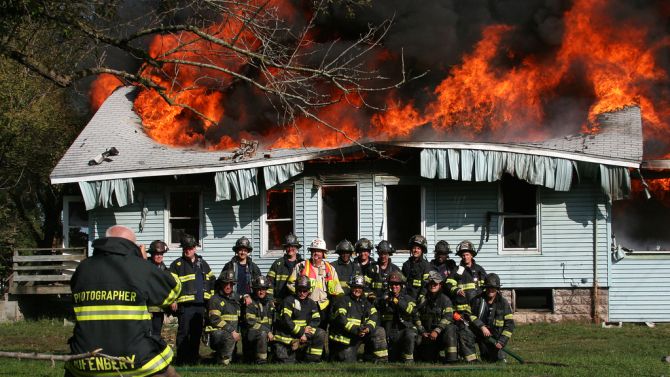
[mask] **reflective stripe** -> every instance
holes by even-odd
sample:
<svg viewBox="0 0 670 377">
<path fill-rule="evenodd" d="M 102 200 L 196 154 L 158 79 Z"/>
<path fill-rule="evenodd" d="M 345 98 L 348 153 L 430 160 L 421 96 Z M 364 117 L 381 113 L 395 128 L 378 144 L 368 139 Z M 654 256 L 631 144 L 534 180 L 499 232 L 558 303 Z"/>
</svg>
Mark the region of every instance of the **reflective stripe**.
<svg viewBox="0 0 670 377">
<path fill-rule="evenodd" d="M 502 320 L 495 320 L 494 322 L 494 326 L 496 327 L 500 327 L 504 326 L 504 321 Z"/>
<path fill-rule="evenodd" d="M 168 296 L 163 302 L 160 306 L 166 306 L 176 301 L 179 296 L 180 292 L 181 294 L 182 284 L 177 274 L 171 273 L 171 274 L 175 280 L 176 284 L 175 286 L 170 292 Z"/>
<path fill-rule="evenodd" d="M 388 351 L 387 349 L 383 349 L 383 350 L 374 351 L 373 354 L 378 357 L 387 357 L 388 355 Z"/>
<path fill-rule="evenodd" d="M 219 316 L 221 315 L 221 311 L 220 310 L 212 309 L 213 310 L 209 310 L 208 313 L 210 315 Z"/>
<path fill-rule="evenodd" d="M 179 276 L 179 278 L 180 282 L 184 283 L 185 282 L 193 280 L 195 280 L 195 274 L 187 274 L 189 275 Z"/>
<path fill-rule="evenodd" d="M 402 354 L 402 358 L 405 360 L 413 360 L 413 354 Z"/>
<path fill-rule="evenodd" d="M 236 321 L 240 318 L 235 314 L 225 314 L 221 316 L 221 318 L 227 321 Z"/>
<path fill-rule="evenodd" d="M 294 328 L 292 330 L 293 333 L 297 335 L 300 332 L 301 326 L 297 324 L 294 324 Z"/>
<path fill-rule="evenodd" d="M 373 328 L 375 328 L 377 324 L 376 323 L 376 322 L 370 319 L 369 318 L 366 322 L 366 324 Z"/>
<path fill-rule="evenodd" d="M 475 283 L 468 283 L 464 284 L 458 284 L 458 287 L 464 290 L 468 290 L 475 289 L 476 287 Z"/>
<path fill-rule="evenodd" d="M 299 320 L 297 319 L 293 321 L 294 323 L 302 326 L 306 326 L 307 322 L 306 320 Z"/>
<path fill-rule="evenodd" d="M 312 348 L 310 347 L 308 351 L 309 354 L 314 355 L 321 356 L 323 352 L 323 349 L 317 348 Z"/>
<path fill-rule="evenodd" d="M 447 347 L 447 352 L 450 353 L 456 353 L 458 349 L 457 347 Z"/>
<path fill-rule="evenodd" d="M 211 271 L 207 273 L 206 276 L 207 279 L 215 277 L 214 273 L 212 272 L 214 271 L 209 270 Z"/>
<path fill-rule="evenodd" d="M 182 295 L 184 296 L 180 296 L 177 300 L 178 303 L 189 302 L 189 301 L 193 301 L 195 300 L 195 296 L 193 295 Z"/>
<path fill-rule="evenodd" d="M 342 315 L 346 315 L 347 313 L 347 312 L 346 308 L 339 308 L 336 313 L 338 313 Z"/>
<path fill-rule="evenodd" d="M 413 279 L 412 281 L 412 285 L 416 287 L 420 287 L 422 283 L 422 281 L 417 279 Z"/>
<path fill-rule="evenodd" d="M 137 369 L 119 371 L 121 370 L 114 370 L 106 372 L 98 371 L 83 371 L 76 368 L 73 361 L 67 361 L 64 367 L 75 376 L 89 377 L 96 376 L 118 376 L 122 375 L 124 376 L 141 377 L 153 375 L 166 368 L 172 360 L 173 354 L 171 347 L 167 346 L 162 352 L 151 359 L 146 363 Z"/>
<path fill-rule="evenodd" d="M 350 338 L 341 335 L 333 334 L 332 334 L 328 337 L 332 340 L 348 345 L 350 344 Z"/>
<path fill-rule="evenodd" d="M 508 337 L 508 338 L 512 336 L 512 332 L 506 330 L 504 331 L 503 331 L 501 335 L 504 336 Z"/>
<path fill-rule="evenodd" d="M 279 281 L 282 282 L 288 280 L 289 276 L 289 275 L 282 274 L 280 275 L 276 275 L 275 281 Z"/>
<path fill-rule="evenodd" d="M 214 294 L 210 291 L 205 291 L 203 295 L 205 300 L 209 300 L 213 295 Z"/>
<path fill-rule="evenodd" d="M 465 355 L 464 357 L 466 361 L 473 361 L 477 359 L 477 358 L 476 354 L 471 354 L 469 355 Z"/>
<path fill-rule="evenodd" d="M 292 309 L 287 307 L 286 306 L 283 310 L 283 314 L 290 316 L 292 315 Z"/>
<path fill-rule="evenodd" d="M 325 301 L 319 303 L 320 310 L 324 310 L 329 304 L 329 300 L 325 299 L 327 300 L 323 300 Z"/>
<path fill-rule="evenodd" d="M 513 320 L 514 315 L 512 314 L 508 314 L 504 316 L 504 319 L 507 320 Z"/>
<path fill-rule="evenodd" d="M 151 319 L 151 315 L 146 306 L 128 305 L 92 305 L 90 306 L 83 306 L 75 307 L 74 310 L 77 321 L 102 320 L 144 320 Z"/>
<path fill-rule="evenodd" d="M 407 306 L 406 311 L 408 313 L 412 313 L 415 306 L 415 303 L 413 302 L 409 302 Z"/>
<path fill-rule="evenodd" d="M 269 278 L 273 278 L 273 280 L 276 275 L 276 272 L 272 270 L 270 270 L 267 275 Z"/>
<path fill-rule="evenodd" d="M 460 305 L 456 305 L 456 310 L 459 311 L 470 311 L 470 305 L 468 304 L 458 304 Z"/>
<path fill-rule="evenodd" d="M 280 335 L 275 334 L 274 339 L 275 340 L 285 344 L 290 344 L 290 342 L 294 339 L 292 338 Z"/>
<path fill-rule="evenodd" d="M 372 288 L 377 289 L 381 289 L 382 287 L 382 283 L 380 282 L 373 282 L 372 284 Z"/>
</svg>

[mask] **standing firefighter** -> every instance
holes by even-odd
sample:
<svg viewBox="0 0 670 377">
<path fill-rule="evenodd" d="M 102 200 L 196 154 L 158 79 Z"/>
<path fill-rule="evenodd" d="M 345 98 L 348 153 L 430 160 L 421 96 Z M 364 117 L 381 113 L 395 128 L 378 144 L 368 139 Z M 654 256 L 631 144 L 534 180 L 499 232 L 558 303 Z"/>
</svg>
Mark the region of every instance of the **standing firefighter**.
<svg viewBox="0 0 670 377">
<path fill-rule="evenodd" d="M 270 287 L 268 290 L 268 294 L 275 299 L 275 303 L 278 307 L 285 297 L 291 296 L 291 292 L 287 286 L 287 281 L 296 264 L 303 260 L 297 252 L 301 247 L 298 237 L 292 234 L 288 234 L 283 245 L 285 255 L 274 261 L 267 275 L 270 282 Z"/>
<path fill-rule="evenodd" d="M 167 272 L 160 270 L 143 260 L 133 231 L 126 227 L 117 225 L 107 229 L 106 237 L 93 241 L 93 255 L 81 262 L 70 280 L 75 317 L 75 325 L 72 338 L 68 341 L 73 354 L 87 353 L 99 348 L 103 349 L 105 354 L 123 359 L 123 361 L 114 361 L 98 356 L 65 362 L 66 376 L 104 376 L 121 375 L 144 376 L 178 376 L 170 364 L 173 356 L 172 349 L 160 338 L 151 334 L 151 317 L 147 310 L 147 305 L 168 305 L 178 297 L 181 287 L 180 282 Z"/>
<path fill-rule="evenodd" d="M 286 297 L 282 304 L 283 308 L 276 325 L 275 344 L 275 357 L 277 362 L 284 363 L 294 363 L 296 359 L 311 362 L 317 362 L 321 360 L 326 339 L 326 332 L 319 327 L 321 320 L 317 303 L 309 297 L 311 281 L 307 276 L 299 276 L 295 282 L 295 295 Z"/>
<path fill-rule="evenodd" d="M 245 354 L 245 358 L 248 363 L 254 361 L 258 364 L 266 364 L 268 357 L 268 349 L 269 343 L 275 338 L 272 331 L 273 319 L 275 314 L 274 309 L 274 302 L 268 295 L 268 290 L 270 286 L 269 280 L 265 277 L 259 276 L 253 282 L 252 286 L 253 290 L 252 303 L 246 307 L 244 319 L 243 349 Z"/>
<path fill-rule="evenodd" d="M 337 260 L 332 264 L 336 271 L 342 287 L 344 294 L 347 295 L 350 293 L 350 288 L 348 284 L 353 276 L 362 275 L 362 273 L 359 265 L 352 260 L 351 257 L 354 251 L 354 247 L 351 242 L 345 239 L 338 243 L 335 251 L 339 256 Z"/>
<path fill-rule="evenodd" d="M 389 293 L 387 297 L 378 298 L 377 307 L 380 313 L 382 322 L 387 335 L 389 352 L 389 357 L 391 361 L 401 361 L 407 363 L 412 363 L 415 345 L 415 340 L 417 336 L 417 330 L 414 324 L 416 317 L 415 303 L 411 297 L 401 292 L 405 281 L 404 276 L 399 272 L 392 272 L 388 278 Z"/>
<path fill-rule="evenodd" d="M 232 270 L 237 280 L 233 292 L 234 295 L 244 299 L 249 304 L 251 300 L 250 298 L 252 291 L 251 287 L 253 279 L 261 275 L 261 272 L 258 266 L 254 263 L 249 255 L 253 248 L 249 239 L 245 237 L 240 237 L 232 248 L 236 255 L 227 263 L 224 266 L 221 273 L 227 270 Z"/>
<path fill-rule="evenodd" d="M 365 238 L 362 238 L 357 241 L 355 245 L 355 249 L 357 256 L 355 259 L 355 263 L 359 266 L 363 276 L 365 280 L 365 290 L 367 296 L 372 290 L 372 286 L 373 274 L 375 263 L 370 257 L 371 251 L 374 247 L 373 243 L 369 239 Z"/>
<path fill-rule="evenodd" d="M 236 344 L 241 338 L 239 331 L 238 324 L 241 308 L 239 301 L 239 297 L 234 293 L 234 287 L 236 283 L 236 278 L 234 270 L 224 270 L 216 281 L 216 292 L 209 302 L 208 307 L 208 318 L 206 330 L 209 336 L 209 345 L 215 352 L 215 359 L 218 364 L 229 365 L 231 361 Z"/>
<path fill-rule="evenodd" d="M 169 250 L 166 243 L 160 240 L 156 240 L 151 243 L 148 251 L 149 257 L 149 261 L 161 271 L 167 271 L 167 267 L 163 261 L 165 252 Z M 156 336 L 161 337 L 162 330 L 165 314 L 164 308 L 157 306 L 149 306 L 148 309 L 152 316 L 152 334 Z"/>
<path fill-rule="evenodd" d="M 388 277 L 391 272 L 401 272 L 400 268 L 391 262 L 391 257 L 395 251 L 390 242 L 382 239 L 376 247 L 378 258 L 377 262 L 373 267 L 373 274 L 372 285 L 373 293 L 375 296 L 380 298 L 388 294 L 388 288 L 387 283 Z"/>
<path fill-rule="evenodd" d="M 456 271 L 456 262 L 452 259 L 449 258 L 450 248 L 448 242 L 443 240 L 441 240 L 436 243 L 434 253 L 434 259 L 430 263 L 433 269 L 442 275 L 443 279 L 443 287 L 445 288 L 444 293 L 450 296 L 451 292 L 451 289 L 456 281 L 452 279 Z"/>
<path fill-rule="evenodd" d="M 474 298 L 471 304 L 472 310 L 471 319 L 471 323 L 477 330 L 477 340 L 479 347 L 482 360 L 492 362 L 505 360 L 504 354 L 502 350 L 506 345 L 511 337 L 515 326 L 511 307 L 507 301 L 499 292 L 501 285 L 500 280 L 497 274 L 492 273 L 486 276 L 483 287 L 486 291 Z"/>
<path fill-rule="evenodd" d="M 409 241 L 409 245 L 411 255 L 402 267 L 402 272 L 407 280 L 406 294 L 410 296 L 414 300 L 418 299 L 419 295 L 425 293 L 425 284 L 428 278 L 428 273 L 433 269 L 425 257 L 425 254 L 427 250 L 427 241 L 425 237 L 421 235 L 413 235 Z"/>
<path fill-rule="evenodd" d="M 420 342 L 415 350 L 415 354 L 419 360 L 432 362 L 438 361 L 440 352 L 444 350 L 446 357 L 446 362 L 454 362 L 458 361 L 456 330 L 455 326 L 452 324 L 453 310 L 452 302 L 442 291 L 443 276 L 437 271 L 430 271 L 427 286 L 427 292 L 425 296 L 421 296 L 417 304 L 418 315 L 419 319 L 416 324 L 420 337 Z"/>
<path fill-rule="evenodd" d="M 332 361 L 340 361 L 353 362 L 357 361 L 357 352 L 360 344 L 365 343 L 366 356 L 370 359 L 379 362 L 387 362 L 388 354 L 385 329 L 380 326 L 377 310 L 364 296 L 365 281 L 363 275 L 354 275 L 350 281 L 351 294 L 338 298 L 334 303 L 331 322 L 329 340 L 329 349 Z"/>
<path fill-rule="evenodd" d="M 296 265 L 296 266 L 289 277 L 287 285 L 293 291 L 295 291 L 295 283 L 298 277 L 303 276 L 309 278 L 311 291 L 310 298 L 317 303 L 320 311 L 321 323 L 322 328 L 326 329 L 328 322 L 329 305 L 334 298 L 344 294 L 336 271 L 329 262 L 325 261 L 325 257 L 327 253 L 326 242 L 320 239 L 314 239 L 308 249 L 311 253 L 311 258 Z"/>
<path fill-rule="evenodd" d="M 473 260 L 477 253 L 473 245 L 470 241 L 464 240 L 457 246 L 457 254 L 461 257 L 461 261 L 453 277 L 453 281 L 449 279 L 451 288 L 452 296 L 454 300 L 456 314 L 455 315 L 457 330 L 460 355 L 468 362 L 473 362 L 477 359 L 475 347 L 475 336 L 466 322 L 471 312 L 470 302 L 475 297 L 481 293 L 481 287 L 486 276 L 486 271 Z"/>
<path fill-rule="evenodd" d="M 182 256 L 174 261 L 168 270 L 182 282 L 182 291 L 176 302 L 171 305 L 172 312 L 177 312 L 178 322 L 178 328 L 176 342 L 178 364 L 196 364 L 199 360 L 199 346 L 203 331 L 207 303 L 213 294 L 215 277 L 210 267 L 204 259 L 196 253 L 197 240 L 193 236 L 185 234 L 181 240 Z"/>
</svg>

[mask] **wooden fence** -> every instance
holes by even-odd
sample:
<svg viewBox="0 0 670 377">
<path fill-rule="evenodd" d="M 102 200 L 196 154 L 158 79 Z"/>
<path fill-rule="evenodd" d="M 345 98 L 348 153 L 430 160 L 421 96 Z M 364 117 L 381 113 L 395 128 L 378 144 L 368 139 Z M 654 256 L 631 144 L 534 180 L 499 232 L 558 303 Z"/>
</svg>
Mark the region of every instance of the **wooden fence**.
<svg viewBox="0 0 670 377">
<path fill-rule="evenodd" d="M 10 278 L 10 294 L 67 294 L 71 293 L 69 282 L 77 266 L 87 255 L 85 248 L 34 248 L 30 249 L 14 249 L 13 256 L 13 272 Z"/>
</svg>

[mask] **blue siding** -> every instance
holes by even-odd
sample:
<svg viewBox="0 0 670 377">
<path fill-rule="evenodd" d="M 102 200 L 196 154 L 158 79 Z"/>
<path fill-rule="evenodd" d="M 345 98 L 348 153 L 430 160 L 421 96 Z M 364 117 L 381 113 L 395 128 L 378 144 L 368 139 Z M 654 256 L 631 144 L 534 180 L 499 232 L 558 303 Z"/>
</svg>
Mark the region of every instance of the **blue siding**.
<svg viewBox="0 0 670 377">
<path fill-rule="evenodd" d="M 612 284 L 609 291 L 609 321 L 640 322 L 646 321 L 661 322 L 670 322 L 670 279 L 670 256 L 666 255 L 662 256 L 629 256 L 617 262 L 612 263 L 611 271 L 612 275 Z"/>
</svg>

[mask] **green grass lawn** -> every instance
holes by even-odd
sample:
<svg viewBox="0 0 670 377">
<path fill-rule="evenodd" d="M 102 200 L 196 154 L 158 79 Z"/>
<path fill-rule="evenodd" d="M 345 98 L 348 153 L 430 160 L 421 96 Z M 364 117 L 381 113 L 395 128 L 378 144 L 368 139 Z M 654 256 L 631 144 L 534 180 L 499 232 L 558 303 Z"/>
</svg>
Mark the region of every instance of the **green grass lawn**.
<svg viewBox="0 0 670 377">
<path fill-rule="evenodd" d="M 265 366 L 233 365 L 225 368 L 207 365 L 177 368 L 182 376 L 245 376 L 256 375 L 279 376 L 380 376 L 438 376 L 442 375 L 465 376 L 670 376 L 670 364 L 663 362 L 662 358 L 670 354 L 670 324 L 663 324 L 653 328 L 628 323 L 622 328 L 605 329 L 589 324 L 570 323 L 566 324 L 538 324 L 518 326 L 509 347 L 529 363 L 521 365 L 510 357 L 507 364 L 481 364 L 473 367 L 466 365 L 446 366 L 434 364 L 417 364 L 410 367 L 392 364 L 388 365 L 325 363 L 317 365 L 296 365 L 292 366 L 270 365 Z M 72 326 L 56 320 L 26 321 L 10 324 L 0 324 L 0 351 L 40 352 L 62 354 L 68 351 L 66 342 L 72 331 Z M 5 358 L 0 361 L 0 376 L 62 376 L 62 363 L 56 362 L 54 367 L 47 361 L 20 360 Z M 167 327 L 165 335 L 174 340 L 175 327 Z M 208 351 L 202 348 L 201 355 L 208 356 Z"/>
</svg>

